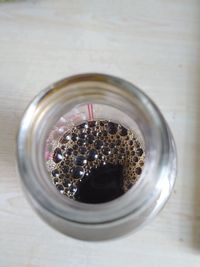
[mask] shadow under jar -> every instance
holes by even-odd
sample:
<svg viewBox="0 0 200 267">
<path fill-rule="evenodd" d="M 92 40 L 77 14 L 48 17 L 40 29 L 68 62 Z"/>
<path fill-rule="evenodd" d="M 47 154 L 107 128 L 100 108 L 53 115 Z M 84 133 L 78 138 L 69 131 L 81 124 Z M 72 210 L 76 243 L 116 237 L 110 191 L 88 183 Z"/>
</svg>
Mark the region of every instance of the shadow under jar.
<svg viewBox="0 0 200 267">
<path fill-rule="evenodd" d="M 119 78 L 101 74 L 83 74 L 70 77 L 56 83 L 44 90 L 31 102 L 22 119 L 18 136 L 17 151 L 18 165 L 25 191 L 34 208 L 45 221 L 56 229 L 67 235 L 84 240 L 103 240 L 117 237 L 137 229 L 156 215 L 165 204 L 172 190 L 175 181 L 176 171 L 176 152 L 172 135 L 166 122 L 159 110 L 147 95 L 130 83 Z"/>
</svg>

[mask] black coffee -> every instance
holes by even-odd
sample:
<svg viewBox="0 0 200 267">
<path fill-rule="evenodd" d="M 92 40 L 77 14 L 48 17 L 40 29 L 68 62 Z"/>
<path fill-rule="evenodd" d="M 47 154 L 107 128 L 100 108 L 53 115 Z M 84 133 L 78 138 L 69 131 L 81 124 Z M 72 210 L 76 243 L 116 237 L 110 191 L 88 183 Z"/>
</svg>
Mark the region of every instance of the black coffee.
<svg viewBox="0 0 200 267">
<path fill-rule="evenodd" d="M 77 183 L 77 189 L 78 189 L 75 195 L 76 200 L 87 203 L 101 203 L 110 201 L 120 196 L 124 193 L 123 182 L 123 176 L 122 172 L 123 170 L 123 166 L 119 164 L 114 164 L 108 163 L 104 165 L 102 163 L 99 167 L 91 169 L 91 170 L 90 174 L 86 177 L 83 178 L 81 182 Z"/>
<path fill-rule="evenodd" d="M 49 169 L 54 184 L 61 193 L 75 200 L 86 203 L 101 203 L 110 201 L 122 195 L 134 184 L 141 174 L 144 163 L 144 153 L 143 148 L 138 138 L 135 133 L 116 123 L 108 121 L 100 120 L 85 122 L 72 128 L 63 134 L 53 150 L 53 153 L 50 159 Z"/>
</svg>

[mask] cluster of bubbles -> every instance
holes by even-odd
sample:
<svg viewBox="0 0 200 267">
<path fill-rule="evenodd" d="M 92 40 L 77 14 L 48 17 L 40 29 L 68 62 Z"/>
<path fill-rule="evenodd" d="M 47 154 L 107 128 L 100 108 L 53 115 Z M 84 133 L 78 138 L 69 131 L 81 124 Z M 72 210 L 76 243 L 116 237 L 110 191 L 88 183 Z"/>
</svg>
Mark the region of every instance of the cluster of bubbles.
<svg viewBox="0 0 200 267">
<path fill-rule="evenodd" d="M 73 127 L 62 135 L 55 147 L 49 161 L 48 169 L 51 174 L 52 181 L 59 191 L 70 198 L 76 199 L 76 193 L 78 189 L 78 184 L 83 179 L 87 179 L 92 169 L 103 165 L 110 164 L 116 165 L 119 164 L 123 166 L 123 189 L 125 193 L 137 180 L 141 174 L 144 163 L 144 150 L 139 140 L 134 132 L 127 129 L 120 124 L 104 120 L 100 120 L 96 121 L 89 121 Z"/>
</svg>

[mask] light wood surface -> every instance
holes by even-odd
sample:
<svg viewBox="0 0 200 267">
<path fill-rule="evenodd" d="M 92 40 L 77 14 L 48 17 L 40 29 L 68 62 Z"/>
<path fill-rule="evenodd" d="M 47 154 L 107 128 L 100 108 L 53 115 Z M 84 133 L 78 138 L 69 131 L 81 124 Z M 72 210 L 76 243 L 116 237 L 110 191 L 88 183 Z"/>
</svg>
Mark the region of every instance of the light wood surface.
<svg viewBox="0 0 200 267">
<path fill-rule="evenodd" d="M 5 2 L 0 4 L 0 170 L 1 174 L 0 183 L 0 266 L 39 267 L 72 266 L 117 267 L 126 266 L 193 267 L 200 266 L 200 148 L 200 0 L 149 0 L 127 1 L 93 0 L 89 1 L 45 0 Z M 176 141 L 179 161 L 179 171 L 174 192 L 165 208 L 153 222 L 140 231 L 115 241 L 92 243 L 74 240 L 59 233 L 47 226 L 35 213 L 27 202 L 21 189 L 15 161 L 15 137 L 20 119 L 25 108 L 34 96 L 43 88 L 55 81 L 72 74 L 91 71 L 109 73 L 126 79 L 140 87 L 158 104 L 170 125 Z"/>
</svg>

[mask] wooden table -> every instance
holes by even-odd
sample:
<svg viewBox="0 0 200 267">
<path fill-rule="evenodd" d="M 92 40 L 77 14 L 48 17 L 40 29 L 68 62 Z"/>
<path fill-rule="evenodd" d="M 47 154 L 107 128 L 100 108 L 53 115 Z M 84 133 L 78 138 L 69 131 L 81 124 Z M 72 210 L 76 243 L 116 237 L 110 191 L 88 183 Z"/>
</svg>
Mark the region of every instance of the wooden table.
<svg viewBox="0 0 200 267">
<path fill-rule="evenodd" d="M 0 153 L 0 266 L 40 267 L 71 266 L 118 267 L 146 266 L 177 267 L 200 266 L 200 119 L 200 0 L 156 0 L 120 1 L 96 0 L 90 1 L 40 0 L 0 2 Z M 109 73 L 126 79 L 140 87 L 158 104 L 170 125 L 176 141 L 179 161 L 179 173 L 174 191 L 166 207 L 153 222 L 137 233 L 114 241 L 95 243 L 78 241 L 67 237 L 50 228 L 35 214 L 26 200 L 20 186 L 19 176 L 16 169 L 15 154 L 16 133 L 20 118 L 29 101 L 43 88 L 55 81 L 72 74 L 91 71 Z"/>
</svg>

